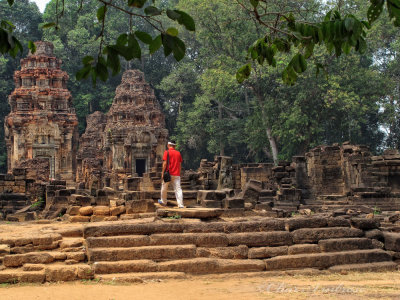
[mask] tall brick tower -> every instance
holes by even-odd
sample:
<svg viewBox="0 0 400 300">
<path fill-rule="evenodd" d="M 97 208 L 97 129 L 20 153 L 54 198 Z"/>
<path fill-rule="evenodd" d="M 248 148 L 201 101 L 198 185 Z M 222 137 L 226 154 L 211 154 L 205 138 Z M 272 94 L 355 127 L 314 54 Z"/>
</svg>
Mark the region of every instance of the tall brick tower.
<svg viewBox="0 0 400 300">
<path fill-rule="evenodd" d="M 73 180 L 75 176 L 78 135 L 77 127 L 78 123 L 74 108 L 72 106 L 72 97 L 67 88 L 68 74 L 60 69 L 62 61 L 53 55 L 53 44 L 49 42 L 37 41 L 36 46 L 36 52 L 21 60 L 21 70 L 14 73 L 15 90 L 11 94 L 8 99 L 11 110 L 10 114 L 5 118 L 5 134 L 8 158 L 8 171 L 10 172 L 22 162 L 33 161 L 37 158 L 48 159 L 50 179 Z"/>
<path fill-rule="evenodd" d="M 156 165 L 156 161 L 162 161 L 162 156 L 166 147 L 168 131 L 165 127 L 165 118 L 159 106 L 158 102 L 150 85 L 145 81 L 143 73 L 138 70 L 126 70 L 123 75 L 121 84 L 117 87 L 115 97 L 111 107 L 107 115 L 108 118 L 103 138 L 104 143 L 105 163 L 106 167 L 114 172 L 128 174 L 137 174 L 140 176 Z"/>
</svg>

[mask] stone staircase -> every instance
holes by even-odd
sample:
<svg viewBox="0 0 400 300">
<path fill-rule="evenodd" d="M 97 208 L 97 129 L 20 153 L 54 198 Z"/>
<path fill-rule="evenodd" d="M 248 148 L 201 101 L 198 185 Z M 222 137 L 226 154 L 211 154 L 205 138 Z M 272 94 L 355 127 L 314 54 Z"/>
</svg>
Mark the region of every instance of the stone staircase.
<svg viewBox="0 0 400 300">
<path fill-rule="evenodd" d="M 201 274 L 247 272 L 260 272 L 281 270 L 310 268 L 335 272 L 343 270 L 371 271 L 382 270 L 397 270 L 397 265 L 392 259 L 393 253 L 382 249 L 384 244 L 379 241 L 379 222 L 372 219 L 354 219 L 313 217 L 284 219 L 260 218 L 248 221 L 236 221 L 164 220 L 90 224 L 83 227 L 81 231 L 50 234 L 22 239 L 18 238 L 0 239 L 0 254 L 4 263 L 0 266 L 0 282 L 36 282 L 87 279 L 97 278 L 106 281 L 117 280 L 134 282 L 149 279 L 172 278 L 183 278 L 190 274 Z"/>
</svg>

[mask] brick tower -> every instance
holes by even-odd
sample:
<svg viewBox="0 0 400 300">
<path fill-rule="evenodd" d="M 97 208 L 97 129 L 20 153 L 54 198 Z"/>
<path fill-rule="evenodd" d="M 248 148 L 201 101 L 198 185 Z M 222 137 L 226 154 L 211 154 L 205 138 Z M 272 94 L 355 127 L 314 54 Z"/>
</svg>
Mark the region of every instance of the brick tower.
<svg viewBox="0 0 400 300">
<path fill-rule="evenodd" d="M 78 123 L 74 108 L 72 106 L 72 97 L 67 88 L 68 74 L 60 69 L 62 61 L 54 56 L 52 43 L 39 41 L 36 44 L 36 52 L 21 60 L 21 70 L 14 73 L 15 89 L 8 98 L 11 112 L 5 119 L 5 137 L 7 146 L 8 162 L 8 171 L 10 172 L 22 162 L 33 161 L 38 158 L 49 160 L 49 179 L 74 180 L 76 164 L 76 153 L 78 137 L 77 127 Z"/>
</svg>

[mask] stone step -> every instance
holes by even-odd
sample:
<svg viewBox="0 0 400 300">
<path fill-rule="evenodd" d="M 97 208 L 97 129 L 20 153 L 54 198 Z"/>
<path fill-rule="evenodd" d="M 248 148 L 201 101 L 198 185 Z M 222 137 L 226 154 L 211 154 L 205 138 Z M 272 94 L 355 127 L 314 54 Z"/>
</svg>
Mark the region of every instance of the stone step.
<svg viewBox="0 0 400 300">
<path fill-rule="evenodd" d="M 150 240 L 149 236 L 145 235 L 130 235 L 126 236 L 121 236 L 99 237 L 87 237 L 86 242 L 87 248 L 106 248 L 111 247 L 109 248 L 124 247 L 135 247 L 146 246 L 150 245 Z"/>
<path fill-rule="evenodd" d="M 343 238 L 339 239 L 320 240 L 317 245 L 319 246 L 322 252 L 333 252 L 344 251 L 355 250 L 370 249 L 374 248 L 372 242 L 372 240 L 368 238 Z"/>
<path fill-rule="evenodd" d="M 159 271 L 175 271 L 196 274 L 226 273 L 243 272 L 250 272 L 265 271 L 265 264 L 263 260 L 249 259 L 238 260 L 234 259 L 225 259 L 203 258 L 197 258 L 195 259 L 182 260 L 172 261 L 167 261 L 158 263 Z"/>
<path fill-rule="evenodd" d="M 267 270 L 297 269 L 302 268 L 314 268 L 325 269 L 337 265 L 378 262 L 391 261 L 392 259 L 391 255 L 387 252 L 379 249 L 373 249 L 371 250 L 362 250 L 339 252 L 320 253 L 312 254 L 303 254 L 282 256 L 278 256 L 265 260 Z"/>
<path fill-rule="evenodd" d="M 106 274 L 96 275 L 95 278 L 103 282 L 120 283 L 141 283 L 147 281 L 152 281 L 172 279 L 184 279 L 186 276 L 186 274 L 182 272 L 146 272 L 142 273 L 135 273 L 113 274 Z"/>
<path fill-rule="evenodd" d="M 85 264 L 75 264 L 71 265 L 59 264 L 53 264 L 51 265 L 42 266 L 42 270 L 26 269 L 22 268 L 10 269 L 6 269 L 0 272 L 0 283 L 17 283 L 21 282 L 38 283 L 48 282 L 71 281 L 83 279 L 93 279 L 93 273 L 92 269 L 89 265 Z"/>
<path fill-rule="evenodd" d="M 123 236 L 101 237 L 91 237 L 87 238 L 86 243 L 88 248 L 106 248 L 133 247 L 165 245 L 195 245 L 199 247 L 224 247 L 228 246 L 228 236 L 224 233 L 175 233 L 177 234 L 169 233 L 164 234 L 141 235 Z"/>
<path fill-rule="evenodd" d="M 254 221 L 234 222 L 218 222 L 172 223 L 160 221 L 149 223 L 119 223 L 115 224 L 109 223 L 92 224 L 86 225 L 83 229 L 83 234 L 85 238 L 91 237 L 112 236 L 137 235 L 147 235 L 157 233 L 189 233 L 193 232 L 204 233 L 214 232 L 223 233 L 229 233 L 258 232 L 285 231 L 285 224 L 283 219 L 266 219 Z M 176 209 L 175 211 L 190 211 L 190 209 Z"/>
<path fill-rule="evenodd" d="M 88 259 L 90 262 L 103 261 L 113 261 L 139 259 L 151 259 L 155 260 L 170 259 L 179 259 L 192 258 L 196 257 L 196 245 L 165 245 L 163 246 L 148 246 L 136 247 L 114 248 L 94 248 L 88 249 Z"/>
<path fill-rule="evenodd" d="M 18 267 L 22 266 L 26 263 L 37 264 L 48 264 L 52 263 L 56 261 L 63 261 L 67 259 L 67 253 L 63 252 L 31 252 L 23 254 L 12 254 L 4 256 L 3 265 L 7 267 Z"/>
<path fill-rule="evenodd" d="M 44 271 L 36 271 L 26 272 L 21 269 L 5 269 L 7 270 L 0 271 L 0 284 L 7 283 L 42 283 L 46 280 L 46 275 Z"/>
<path fill-rule="evenodd" d="M 223 212 L 223 210 L 218 208 L 185 208 L 181 209 L 167 208 L 159 208 L 157 211 L 157 215 L 161 217 L 173 217 L 177 215 L 178 215 L 182 218 L 193 218 L 204 219 L 215 218 L 220 217 Z"/>
<path fill-rule="evenodd" d="M 394 271 L 398 270 L 398 265 L 394 262 L 390 261 L 387 261 L 383 262 L 376 262 L 360 264 L 354 264 L 340 265 L 334 266 L 329 268 L 329 271 L 334 272 L 352 271 L 363 272 L 375 272 L 390 271 Z"/>
<path fill-rule="evenodd" d="M 326 228 L 303 228 L 292 231 L 293 242 L 297 244 L 312 243 L 316 243 L 320 240 L 338 238 L 344 238 L 363 237 L 364 233 L 362 230 L 354 228 L 342 227 L 330 227 Z"/>
<path fill-rule="evenodd" d="M 202 258 L 191 258 L 193 259 L 172 260 L 160 262 L 155 262 L 151 260 L 145 260 L 110 262 L 95 262 L 93 265 L 95 274 L 109 274 L 116 273 L 139 272 L 149 273 L 152 272 L 181 272 L 191 274 L 231 273 L 234 272 L 248 272 L 265 271 L 265 264 L 263 260 L 251 259 L 244 259 L 240 260 L 232 259 Z"/>
</svg>

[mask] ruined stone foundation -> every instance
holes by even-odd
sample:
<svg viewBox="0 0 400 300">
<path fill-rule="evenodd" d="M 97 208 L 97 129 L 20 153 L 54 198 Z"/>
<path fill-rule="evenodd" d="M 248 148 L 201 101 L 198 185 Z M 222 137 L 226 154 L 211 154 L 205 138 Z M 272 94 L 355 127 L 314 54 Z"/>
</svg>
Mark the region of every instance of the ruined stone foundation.
<svg viewBox="0 0 400 300">
<path fill-rule="evenodd" d="M 60 69 L 62 61 L 53 55 L 53 45 L 49 42 L 40 41 L 35 43 L 37 49 L 34 54 L 30 53 L 27 58 L 21 59 L 21 70 L 14 73 L 15 89 L 8 98 L 11 112 L 5 119 L 5 131 L 8 159 L 8 171 L 10 172 L 21 164 L 30 165 L 34 168 L 34 164 L 29 164 L 29 161 L 39 158 L 48 159 L 49 170 L 43 170 L 43 173 L 49 172 L 49 177 L 64 180 L 74 180 L 76 165 L 75 160 L 78 137 L 77 127 L 78 123 L 76 114 L 72 105 L 72 97 L 66 86 L 68 78 L 68 74 Z"/>
</svg>

